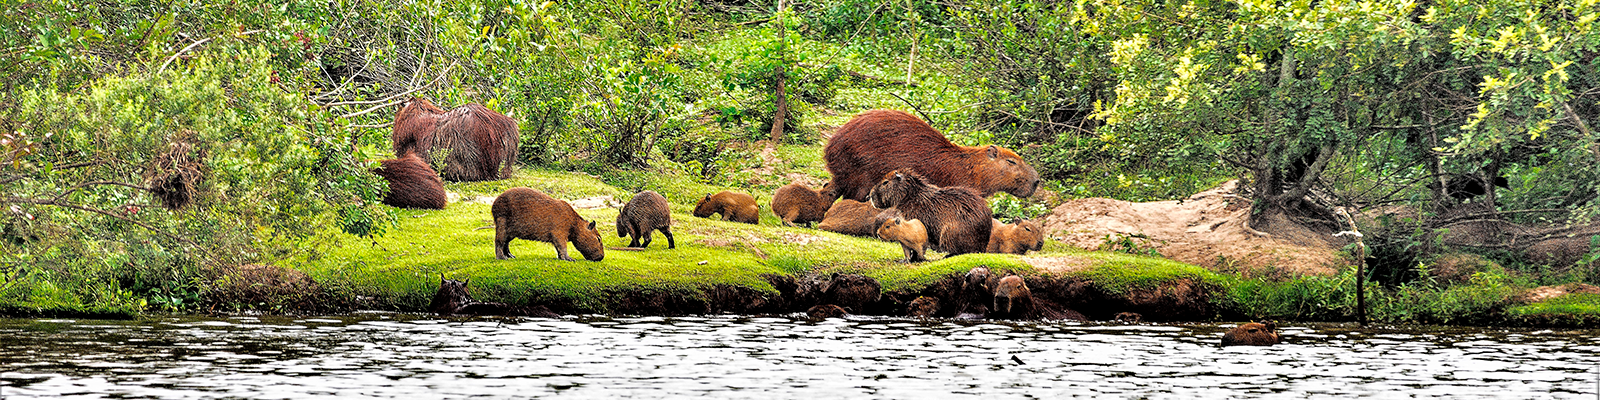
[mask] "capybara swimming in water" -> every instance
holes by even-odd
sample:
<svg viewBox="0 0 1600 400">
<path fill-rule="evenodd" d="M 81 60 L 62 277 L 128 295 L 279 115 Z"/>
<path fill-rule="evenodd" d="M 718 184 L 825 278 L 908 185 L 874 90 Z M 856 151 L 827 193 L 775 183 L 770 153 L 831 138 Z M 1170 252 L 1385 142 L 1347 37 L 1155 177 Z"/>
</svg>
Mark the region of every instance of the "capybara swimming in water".
<svg viewBox="0 0 1600 400">
<path fill-rule="evenodd" d="M 941 188 L 928 183 L 913 170 L 902 169 L 890 173 L 870 191 L 871 202 L 874 207 L 898 209 L 905 219 L 918 219 L 925 225 L 929 243 L 932 247 L 947 252 L 949 256 L 982 252 L 987 248 L 993 219 L 986 201 L 970 188 L 961 187 Z"/>
<path fill-rule="evenodd" d="M 1234 346 L 1238 345 L 1253 346 L 1268 346 L 1278 344 L 1280 340 L 1274 321 L 1267 321 L 1263 323 L 1254 322 L 1242 324 L 1225 333 L 1221 340 L 1221 346 Z"/>
<path fill-rule="evenodd" d="M 709 194 L 699 201 L 693 213 L 695 217 L 707 218 L 714 214 L 722 213 L 724 220 L 752 224 L 757 224 L 759 220 L 759 209 L 754 198 L 747 194 L 728 191 L 723 191 L 713 194 Z"/>
<path fill-rule="evenodd" d="M 515 120 L 477 104 L 470 104 L 445 112 L 425 99 L 413 98 L 396 114 L 392 142 L 395 155 L 416 154 L 426 162 L 442 161 L 443 165 L 441 172 L 444 178 L 453 181 L 476 181 L 506 178 L 510 176 L 517 157 L 518 131 Z M 433 160 L 435 150 L 448 150 L 444 160 Z"/>
<path fill-rule="evenodd" d="M 653 240 L 653 230 L 660 230 L 666 237 L 669 242 L 669 249 L 675 248 L 674 236 L 670 230 L 671 224 L 670 210 L 667 200 L 657 192 L 647 190 L 638 193 L 623 207 L 617 218 L 617 231 L 618 237 L 626 237 L 631 236 L 629 247 L 648 247 Z"/>
<path fill-rule="evenodd" d="M 470 294 L 467 287 L 471 279 L 463 281 L 445 279 L 441 276 L 441 283 L 429 306 L 430 311 L 444 315 L 493 315 L 526 316 L 554 318 L 560 317 L 543 306 L 516 306 L 503 303 L 476 301 Z"/>
<path fill-rule="evenodd" d="M 1115 314 L 1113 320 L 1121 322 L 1130 323 L 1137 323 L 1142 321 L 1142 315 L 1137 313 L 1129 312 L 1122 312 Z"/>
<path fill-rule="evenodd" d="M 1017 275 L 1009 275 L 1002 278 L 996 285 L 993 297 L 993 306 L 991 317 L 1004 318 L 1026 318 L 1033 310 L 1033 301 L 1030 291 L 1022 277 Z"/>
<path fill-rule="evenodd" d="M 917 262 L 926 261 L 925 252 L 928 236 L 925 226 L 917 219 L 907 220 L 897 217 L 883 223 L 878 230 L 878 237 L 884 240 L 899 243 L 902 247 L 906 262 Z"/>
<path fill-rule="evenodd" d="M 444 209 L 448 202 L 442 181 L 431 167 L 415 154 L 405 154 L 397 159 L 380 160 L 380 167 L 371 171 L 384 178 L 389 184 L 389 190 L 382 203 L 396 207 L 407 208 Z"/>
<path fill-rule="evenodd" d="M 491 207 L 491 214 L 494 221 L 496 233 L 495 245 L 497 258 L 504 260 L 514 258 L 508 249 L 512 238 L 553 243 L 560 260 L 574 261 L 568 254 L 567 242 L 572 242 L 586 260 L 601 261 L 604 256 L 604 249 L 594 222 L 583 220 L 567 202 L 553 198 L 537 190 L 523 187 L 511 188 L 496 198 Z"/>
<path fill-rule="evenodd" d="M 821 189 L 813 190 L 803 185 L 796 183 L 782 186 L 774 192 L 771 207 L 773 212 L 786 226 L 803 225 L 809 226 L 811 223 L 823 220 L 833 201 L 837 197 L 832 193 L 831 186 L 826 185 Z"/>
<path fill-rule="evenodd" d="M 939 310 L 939 301 L 936 297 L 920 296 L 912 301 L 908 306 L 907 315 L 911 317 L 933 317 Z"/>
<path fill-rule="evenodd" d="M 924 121 L 905 112 L 892 110 L 870 110 L 861 113 L 836 130 L 824 149 L 825 163 L 833 178 L 833 189 L 843 198 L 865 202 L 871 188 L 888 172 L 909 168 L 926 177 L 929 183 L 942 187 L 963 186 L 973 188 L 983 197 L 1002 191 L 1021 197 L 1031 196 L 1039 185 L 1039 177 L 1036 171 L 1011 150 L 995 146 L 957 146 Z"/>
<path fill-rule="evenodd" d="M 1004 224 L 994 219 L 986 252 L 993 253 L 1025 254 L 1029 251 L 1039 251 L 1042 247 L 1044 238 L 1042 229 L 1037 223 L 1027 220 L 1018 221 L 1012 224 Z"/>
<path fill-rule="evenodd" d="M 874 237 L 882 221 L 877 217 L 886 210 L 873 207 L 870 203 L 846 199 L 834 203 L 825 214 L 822 222 L 817 225 L 816 229 L 857 236 Z"/>
</svg>

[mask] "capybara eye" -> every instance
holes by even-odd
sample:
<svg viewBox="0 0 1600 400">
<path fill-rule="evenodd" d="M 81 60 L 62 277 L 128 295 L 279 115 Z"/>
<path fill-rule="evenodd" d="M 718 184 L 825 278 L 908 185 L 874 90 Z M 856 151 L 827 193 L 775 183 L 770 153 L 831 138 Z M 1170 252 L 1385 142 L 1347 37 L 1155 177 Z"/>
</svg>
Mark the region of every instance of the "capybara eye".
<svg viewBox="0 0 1600 400">
<path fill-rule="evenodd" d="M 1012 159 L 1007 159 L 1008 163 L 1009 163 L 1012 165 L 1016 165 L 1016 161 Z"/>
</svg>

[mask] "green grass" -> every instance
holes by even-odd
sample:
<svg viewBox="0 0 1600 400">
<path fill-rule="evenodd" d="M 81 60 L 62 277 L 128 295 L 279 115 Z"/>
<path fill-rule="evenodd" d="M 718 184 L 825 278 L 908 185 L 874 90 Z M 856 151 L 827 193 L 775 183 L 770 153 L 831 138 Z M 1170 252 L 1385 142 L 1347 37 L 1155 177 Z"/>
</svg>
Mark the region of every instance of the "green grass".
<svg viewBox="0 0 1600 400">
<path fill-rule="evenodd" d="M 1600 294 L 1570 294 L 1535 303 L 1512 307 L 1507 311 L 1508 315 L 1519 317 L 1557 315 L 1583 316 L 1589 319 L 1600 319 Z"/>
</svg>

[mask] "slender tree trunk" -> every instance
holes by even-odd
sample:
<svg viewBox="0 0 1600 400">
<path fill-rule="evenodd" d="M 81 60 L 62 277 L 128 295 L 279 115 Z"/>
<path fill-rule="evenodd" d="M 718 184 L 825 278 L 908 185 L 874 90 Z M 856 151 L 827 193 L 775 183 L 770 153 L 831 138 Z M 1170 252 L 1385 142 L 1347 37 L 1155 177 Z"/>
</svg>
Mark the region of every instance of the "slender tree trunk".
<svg viewBox="0 0 1600 400">
<path fill-rule="evenodd" d="M 1434 149 L 1440 147 L 1438 136 L 1434 125 L 1435 123 L 1430 110 L 1424 107 L 1423 112 L 1428 127 L 1429 143 L 1426 152 L 1430 160 L 1428 164 L 1434 180 L 1430 186 L 1433 186 L 1433 196 L 1435 203 L 1435 207 L 1442 210 L 1446 204 L 1447 190 L 1447 180 L 1444 175 L 1442 166 L 1443 160 Z"/>
<path fill-rule="evenodd" d="M 777 68 L 778 75 L 776 93 L 776 109 L 770 134 L 774 146 L 781 144 L 784 134 L 784 126 L 786 121 L 787 107 L 785 88 L 786 74 L 786 42 L 785 29 L 783 21 L 783 2 L 779 0 L 778 4 L 777 17 L 779 46 L 779 62 Z"/>
</svg>

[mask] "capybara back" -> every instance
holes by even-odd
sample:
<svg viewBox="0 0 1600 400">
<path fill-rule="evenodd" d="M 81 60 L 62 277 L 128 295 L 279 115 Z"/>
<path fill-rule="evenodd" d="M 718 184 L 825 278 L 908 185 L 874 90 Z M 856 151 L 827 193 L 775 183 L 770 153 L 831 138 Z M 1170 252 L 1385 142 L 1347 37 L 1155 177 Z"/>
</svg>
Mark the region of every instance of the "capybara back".
<svg viewBox="0 0 1600 400">
<path fill-rule="evenodd" d="M 1036 171 L 1011 150 L 995 146 L 957 146 L 921 119 L 901 111 L 889 110 L 869 110 L 859 114 L 839 128 L 824 148 L 824 159 L 833 179 L 833 188 L 842 198 L 865 201 L 870 190 L 885 174 L 898 169 L 909 168 L 926 177 L 931 184 L 942 187 L 962 186 L 972 188 L 984 196 L 1003 191 L 1021 197 L 1031 196 L 1039 185 L 1039 177 Z"/>
<path fill-rule="evenodd" d="M 629 247 L 648 247 L 653 237 L 653 231 L 659 230 L 665 235 L 669 242 L 669 249 L 675 248 L 675 241 L 670 229 L 672 223 L 669 205 L 666 199 L 657 192 L 646 190 L 635 195 L 623 208 L 617 217 L 617 227 L 618 237 L 631 237 Z"/>
<path fill-rule="evenodd" d="M 747 194 L 728 191 L 723 191 L 713 194 L 708 194 L 698 202 L 692 215 L 702 218 L 707 218 L 714 214 L 723 214 L 724 220 L 752 224 L 757 224 L 759 220 L 759 209 L 754 198 Z"/>
<path fill-rule="evenodd" d="M 796 183 L 782 186 L 774 193 L 771 205 L 772 211 L 786 225 L 792 226 L 797 224 L 806 225 L 823 220 L 833 201 L 831 186 L 826 186 L 822 189 L 814 190 L 800 184 Z"/>
<path fill-rule="evenodd" d="M 389 183 L 389 190 L 382 202 L 391 206 L 405 208 L 445 209 L 448 202 L 443 186 L 443 182 L 428 164 L 414 154 L 406 154 L 399 158 L 380 161 L 380 167 L 372 171 L 382 177 Z"/>
</svg>

